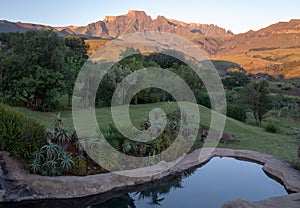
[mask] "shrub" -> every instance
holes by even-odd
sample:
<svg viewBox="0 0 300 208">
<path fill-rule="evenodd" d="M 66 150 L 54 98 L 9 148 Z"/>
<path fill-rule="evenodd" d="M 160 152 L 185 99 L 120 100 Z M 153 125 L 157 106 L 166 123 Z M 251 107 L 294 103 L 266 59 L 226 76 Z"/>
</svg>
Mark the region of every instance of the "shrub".
<svg viewBox="0 0 300 208">
<path fill-rule="evenodd" d="M 64 174 L 62 173 L 67 173 L 71 170 L 74 165 L 74 162 L 71 154 L 66 151 L 63 147 L 57 144 L 51 142 L 47 142 L 49 143 L 45 145 L 44 146 L 37 150 L 32 154 L 30 164 L 30 168 L 33 173 L 38 173 L 43 175 L 54 176 L 58 176 Z"/>
<path fill-rule="evenodd" d="M 268 122 L 266 126 L 265 127 L 265 131 L 267 132 L 274 133 L 278 132 L 278 128 L 274 123 Z"/>
<path fill-rule="evenodd" d="M 285 86 L 287 87 L 283 87 L 282 89 L 287 91 L 293 89 L 289 86 Z"/>
<path fill-rule="evenodd" d="M 247 113 L 244 106 L 239 105 L 235 104 L 228 104 L 227 107 L 227 116 L 243 122 L 245 122 L 246 118 L 247 118 L 247 114 L 245 113 Z"/>
<path fill-rule="evenodd" d="M 36 122 L 34 119 L 28 118 L 19 112 L 12 110 L 10 107 L 0 104 L 0 150 L 10 152 L 13 156 L 28 159 L 35 150 L 38 149 L 46 143 L 45 134 L 45 127 Z"/>
<path fill-rule="evenodd" d="M 211 108 L 212 104 L 211 106 L 211 101 L 208 93 L 204 92 L 200 93 L 197 97 L 197 103 L 204 106 L 208 108 Z"/>
</svg>

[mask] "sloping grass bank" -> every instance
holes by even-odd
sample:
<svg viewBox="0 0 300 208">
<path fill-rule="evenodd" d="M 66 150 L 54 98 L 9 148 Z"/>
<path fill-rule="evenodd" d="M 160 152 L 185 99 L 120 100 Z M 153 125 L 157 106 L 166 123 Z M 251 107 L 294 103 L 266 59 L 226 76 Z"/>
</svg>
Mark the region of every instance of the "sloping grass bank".
<svg viewBox="0 0 300 208">
<path fill-rule="evenodd" d="M 279 134 L 267 133 L 261 128 L 248 125 L 230 118 L 226 118 L 226 123 L 224 131 L 226 133 L 234 134 L 240 142 L 224 144 L 221 143 L 217 146 L 235 149 L 247 149 L 269 154 L 284 160 L 296 166 L 299 162 L 297 155 L 297 142 L 291 137 Z M 177 106 L 175 103 L 153 103 L 155 104 L 135 105 L 130 106 L 130 116 L 132 123 L 137 126 L 141 122 L 148 116 L 149 112 L 155 108 L 161 108 L 167 113 L 175 110 Z M 39 122 L 49 128 L 53 127 L 52 121 L 58 112 L 37 112 L 22 108 L 17 109 L 26 115 L 34 118 Z M 111 112 L 111 108 L 98 108 L 96 111 L 96 115 L 100 128 L 103 129 L 108 128 L 109 124 L 113 123 Z M 200 122 L 202 125 L 209 126 L 211 119 L 211 111 L 203 106 L 199 106 L 200 114 Z M 72 111 L 65 111 L 60 113 L 64 119 L 65 127 L 69 130 L 73 130 Z"/>
</svg>

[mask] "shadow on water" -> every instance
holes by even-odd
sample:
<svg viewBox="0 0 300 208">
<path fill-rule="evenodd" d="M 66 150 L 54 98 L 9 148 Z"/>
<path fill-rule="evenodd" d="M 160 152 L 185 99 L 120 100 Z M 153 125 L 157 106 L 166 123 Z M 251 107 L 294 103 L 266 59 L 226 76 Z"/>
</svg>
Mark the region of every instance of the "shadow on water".
<svg viewBox="0 0 300 208">
<path fill-rule="evenodd" d="M 151 205 L 154 207 L 160 206 L 160 203 L 164 200 L 164 196 L 169 194 L 172 189 L 178 189 L 182 188 L 182 180 L 192 175 L 196 168 L 181 173 L 180 175 L 168 176 L 163 179 L 141 185 L 139 185 L 125 189 L 114 190 L 108 193 L 92 196 L 87 197 L 70 199 L 42 200 L 32 201 L 28 201 L 17 203 L 8 203 L 0 204 L 0 208 L 54 208 L 65 208 L 69 207 L 76 208 L 85 208 L 89 207 L 98 208 L 136 208 L 135 201 L 138 200 L 148 200 L 147 204 Z"/>
<path fill-rule="evenodd" d="M 65 208 L 69 207 L 76 208 L 144 208 L 160 207 L 164 208 L 183 207 L 185 206 L 190 208 L 195 207 L 220 207 L 224 202 L 233 198 L 242 198 L 250 200 L 259 200 L 275 196 L 287 194 L 283 186 L 267 176 L 263 171 L 261 165 L 255 163 L 238 160 L 231 158 L 213 158 L 208 163 L 183 172 L 177 175 L 167 177 L 158 181 L 148 183 L 124 189 L 114 190 L 108 193 L 88 197 L 65 200 L 50 200 L 30 201 L 19 203 L 12 203 L 0 204 L 0 208 Z"/>
</svg>

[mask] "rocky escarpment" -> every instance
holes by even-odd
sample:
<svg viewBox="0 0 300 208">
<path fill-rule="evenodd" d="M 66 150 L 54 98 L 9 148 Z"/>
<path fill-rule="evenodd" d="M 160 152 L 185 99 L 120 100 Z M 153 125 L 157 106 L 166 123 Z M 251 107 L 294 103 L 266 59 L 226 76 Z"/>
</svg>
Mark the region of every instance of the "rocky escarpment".
<svg viewBox="0 0 300 208">
<path fill-rule="evenodd" d="M 185 22 L 169 19 L 163 16 L 158 16 L 157 18 L 153 19 L 143 11 L 130 10 L 127 14 L 116 16 L 107 16 L 102 20 L 97 21 L 84 26 L 73 26 L 54 27 L 43 25 L 34 24 L 18 22 L 11 22 L 4 20 L 0 20 L 0 32 L 25 32 L 29 30 L 52 30 L 63 36 L 71 35 L 76 36 L 81 36 L 90 39 L 100 38 L 105 39 L 111 39 L 120 37 L 131 33 L 149 31 L 163 32 L 177 35 L 192 41 L 207 52 L 215 54 L 221 42 L 215 40 L 214 37 L 232 37 L 232 32 L 213 24 L 185 23 Z"/>
</svg>

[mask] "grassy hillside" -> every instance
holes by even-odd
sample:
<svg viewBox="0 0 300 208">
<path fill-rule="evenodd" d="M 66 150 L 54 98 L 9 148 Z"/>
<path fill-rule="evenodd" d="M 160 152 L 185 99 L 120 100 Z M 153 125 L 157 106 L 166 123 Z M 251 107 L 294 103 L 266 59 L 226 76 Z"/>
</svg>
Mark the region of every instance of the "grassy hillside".
<svg viewBox="0 0 300 208">
<path fill-rule="evenodd" d="M 219 147 L 223 147 L 235 149 L 245 149 L 257 151 L 270 154 L 287 161 L 295 165 L 297 164 L 297 144 L 296 140 L 284 135 L 278 134 L 266 133 L 262 128 L 251 126 L 229 118 L 227 118 L 224 131 L 227 133 L 233 133 L 240 141 L 240 142 L 228 144 L 219 144 Z M 157 103 L 153 104 L 131 106 L 130 111 L 130 116 L 133 123 L 137 125 L 143 120 L 144 120 L 150 111 L 155 108 L 162 108 L 166 112 L 170 112 L 174 110 L 177 105 L 173 103 Z M 22 108 L 17 109 L 30 117 L 37 119 L 41 123 L 45 125 L 49 128 L 52 128 L 52 121 L 57 113 L 49 113 L 35 112 Z M 110 108 L 100 108 L 96 110 L 96 116 L 101 129 L 108 127 L 109 123 L 112 123 L 112 120 Z M 211 115 L 211 111 L 203 106 L 199 106 L 201 122 L 202 125 L 209 126 Z M 66 111 L 62 113 L 65 125 L 68 129 L 73 129 L 72 118 L 72 111 Z"/>
<path fill-rule="evenodd" d="M 249 46 L 245 45 L 241 51 L 229 50 L 223 53 L 219 53 L 210 57 L 216 66 L 217 69 L 222 72 L 228 68 L 244 68 L 247 72 L 255 74 L 258 73 L 266 73 L 271 75 L 277 77 L 282 73 L 287 79 L 294 78 L 300 78 L 300 47 L 284 48 L 277 47 L 273 48 L 264 48 L 262 47 L 252 48 Z M 97 39 L 92 40 L 85 40 L 90 46 L 88 53 L 90 55 L 94 54 L 95 52 L 109 40 Z"/>
<path fill-rule="evenodd" d="M 283 74 L 287 79 L 300 77 L 300 48 L 278 48 L 276 49 L 256 49 L 241 53 L 233 53 L 229 52 L 226 54 L 219 54 L 211 58 L 214 60 L 224 60 L 233 62 L 238 64 L 248 72 L 253 74 L 260 73 L 267 73 L 275 77 Z"/>
<path fill-rule="evenodd" d="M 97 50 L 98 49 L 108 41 L 109 40 L 101 39 L 87 39 L 89 40 L 85 40 L 85 43 L 89 45 L 90 47 L 88 53 L 89 57 L 90 56 L 96 52 Z"/>
</svg>

